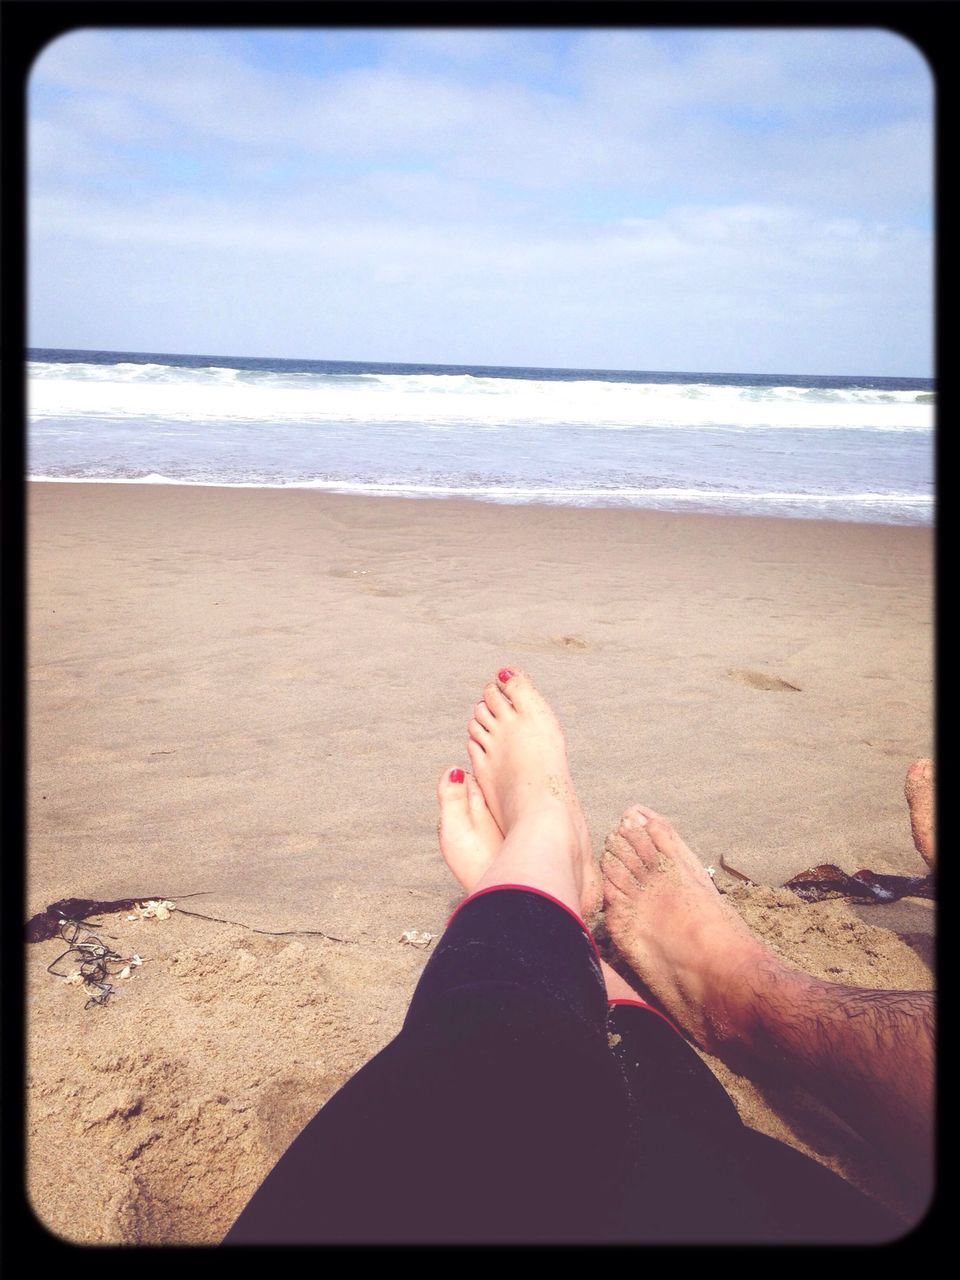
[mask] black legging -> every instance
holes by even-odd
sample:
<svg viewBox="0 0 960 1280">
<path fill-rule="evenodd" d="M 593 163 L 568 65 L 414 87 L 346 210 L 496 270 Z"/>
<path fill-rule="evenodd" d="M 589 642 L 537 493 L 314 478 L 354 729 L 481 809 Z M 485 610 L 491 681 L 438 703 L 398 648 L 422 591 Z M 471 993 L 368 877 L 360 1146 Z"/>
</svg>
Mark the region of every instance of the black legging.
<svg viewBox="0 0 960 1280">
<path fill-rule="evenodd" d="M 819 1164 L 743 1125 L 723 1087 L 666 1018 L 642 1004 L 607 1002 L 596 946 L 581 920 L 551 897 L 519 886 L 482 891 L 461 904 L 421 976 L 400 1034 L 333 1096 L 279 1160 L 226 1237 L 224 1244 L 425 1243 L 883 1242 L 905 1231 L 887 1213 Z"/>
</svg>

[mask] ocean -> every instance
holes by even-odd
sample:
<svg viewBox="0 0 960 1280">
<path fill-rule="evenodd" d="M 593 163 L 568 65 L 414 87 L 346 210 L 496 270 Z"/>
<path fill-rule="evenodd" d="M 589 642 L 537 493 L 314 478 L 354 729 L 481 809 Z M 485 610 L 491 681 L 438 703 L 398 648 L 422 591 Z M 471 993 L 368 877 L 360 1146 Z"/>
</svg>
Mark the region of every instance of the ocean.
<svg viewBox="0 0 960 1280">
<path fill-rule="evenodd" d="M 400 364 L 35 349 L 28 351 L 28 475 L 39 480 L 301 488 L 424 499 L 458 497 L 492 502 L 640 508 L 915 525 L 933 523 L 934 384 L 930 379 L 585 370 Z"/>
</svg>

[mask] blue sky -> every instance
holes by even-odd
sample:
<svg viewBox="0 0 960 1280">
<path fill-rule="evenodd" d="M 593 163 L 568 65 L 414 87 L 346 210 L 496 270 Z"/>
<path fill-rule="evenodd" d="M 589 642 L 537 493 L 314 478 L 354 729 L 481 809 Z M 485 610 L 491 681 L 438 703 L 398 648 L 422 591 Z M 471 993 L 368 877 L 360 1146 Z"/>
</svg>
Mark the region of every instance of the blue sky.
<svg viewBox="0 0 960 1280">
<path fill-rule="evenodd" d="M 38 57 L 30 81 L 30 342 L 32 346 L 334 359 L 662 370 L 932 375 L 932 80 L 922 55 L 900 36 L 881 30 L 168 30 L 79 30 L 59 38 Z"/>
</svg>

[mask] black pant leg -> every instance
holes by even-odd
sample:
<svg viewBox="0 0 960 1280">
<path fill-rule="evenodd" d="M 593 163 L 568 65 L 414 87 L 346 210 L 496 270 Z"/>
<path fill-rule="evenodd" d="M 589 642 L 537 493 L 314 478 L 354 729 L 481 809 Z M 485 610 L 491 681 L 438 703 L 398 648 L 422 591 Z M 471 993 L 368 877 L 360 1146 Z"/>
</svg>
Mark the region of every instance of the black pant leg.
<svg viewBox="0 0 960 1280">
<path fill-rule="evenodd" d="M 422 975 L 401 1033 L 326 1104 L 277 1163 L 223 1243 L 479 1243 L 604 1242 L 616 1234 L 629 1159 L 627 1101 L 623 1076 L 608 1050 L 604 988 L 592 940 L 568 911 L 533 891 L 505 889 L 469 899 L 455 916 Z"/>
<path fill-rule="evenodd" d="M 680 1243 L 883 1243 L 900 1237 L 906 1229 L 893 1216 L 833 1172 L 790 1147 L 745 1126 L 721 1084 L 682 1036 L 658 1014 L 627 1005 L 612 1007 L 609 1022 L 613 1052 L 621 1066 L 628 1089 L 636 1157 L 632 1171 L 634 1208 L 631 1225 L 637 1242 Z"/>
</svg>

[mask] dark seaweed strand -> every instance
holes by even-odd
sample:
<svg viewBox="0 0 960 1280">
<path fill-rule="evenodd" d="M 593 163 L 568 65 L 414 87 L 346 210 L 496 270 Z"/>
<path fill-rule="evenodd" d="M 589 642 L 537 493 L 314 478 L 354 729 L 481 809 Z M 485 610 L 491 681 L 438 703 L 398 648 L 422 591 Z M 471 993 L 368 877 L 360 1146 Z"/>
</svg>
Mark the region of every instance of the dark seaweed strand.
<svg viewBox="0 0 960 1280">
<path fill-rule="evenodd" d="M 63 917 L 60 926 L 60 935 L 68 944 L 67 950 L 63 952 L 47 967 L 47 971 L 61 977 L 66 976 L 56 971 L 56 966 L 67 957 L 74 955 L 79 957 L 79 970 L 85 985 L 96 989 L 99 994 L 91 995 L 86 1002 L 84 1008 L 105 1005 L 111 995 L 116 994 L 116 988 L 106 980 L 113 975 L 108 966 L 112 964 L 128 964 L 132 958 L 124 958 L 107 946 L 95 934 L 87 933 L 81 938 L 81 929 L 86 928 L 86 921 Z"/>
<path fill-rule="evenodd" d="M 69 920 L 88 927 L 102 927 L 102 923 L 85 918 L 94 914 L 111 914 L 130 909 L 150 900 L 166 900 L 167 894 L 149 894 L 137 898 L 107 901 L 72 898 L 64 899 L 52 904 L 29 920 L 26 926 L 26 942 L 31 943 L 49 940 L 57 936 L 64 921 Z M 318 936 L 333 942 L 357 945 L 355 939 L 345 939 L 317 930 L 288 930 L 278 931 L 259 929 L 245 923 L 192 911 L 178 906 L 176 910 L 182 914 L 215 922 L 232 924 L 266 936 Z M 199 891 L 195 893 L 175 895 L 178 902 L 196 896 L 201 896 L 210 891 Z"/>
<path fill-rule="evenodd" d="M 66 919 L 89 927 L 94 923 L 85 918 L 91 915 L 110 914 L 125 910 L 129 910 L 143 901 L 159 899 L 162 895 L 142 895 L 136 898 L 109 901 L 74 898 L 65 898 L 51 904 L 42 912 L 32 917 L 25 926 L 27 943 L 44 941 L 54 938 L 61 932 L 61 925 Z"/>
<path fill-rule="evenodd" d="M 887 903 L 906 897 L 932 898 L 934 894 L 934 876 L 917 877 L 889 875 L 867 871 L 858 871 L 854 876 L 843 872 L 838 868 L 817 868 L 830 873 L 815 878 L 811 872 L 804 872 L 785 883 L 784 888 L 790 888 L 805 901 L 818 901 L 830 895 L 840 895 L 864 902 Z"/>
</svg>

